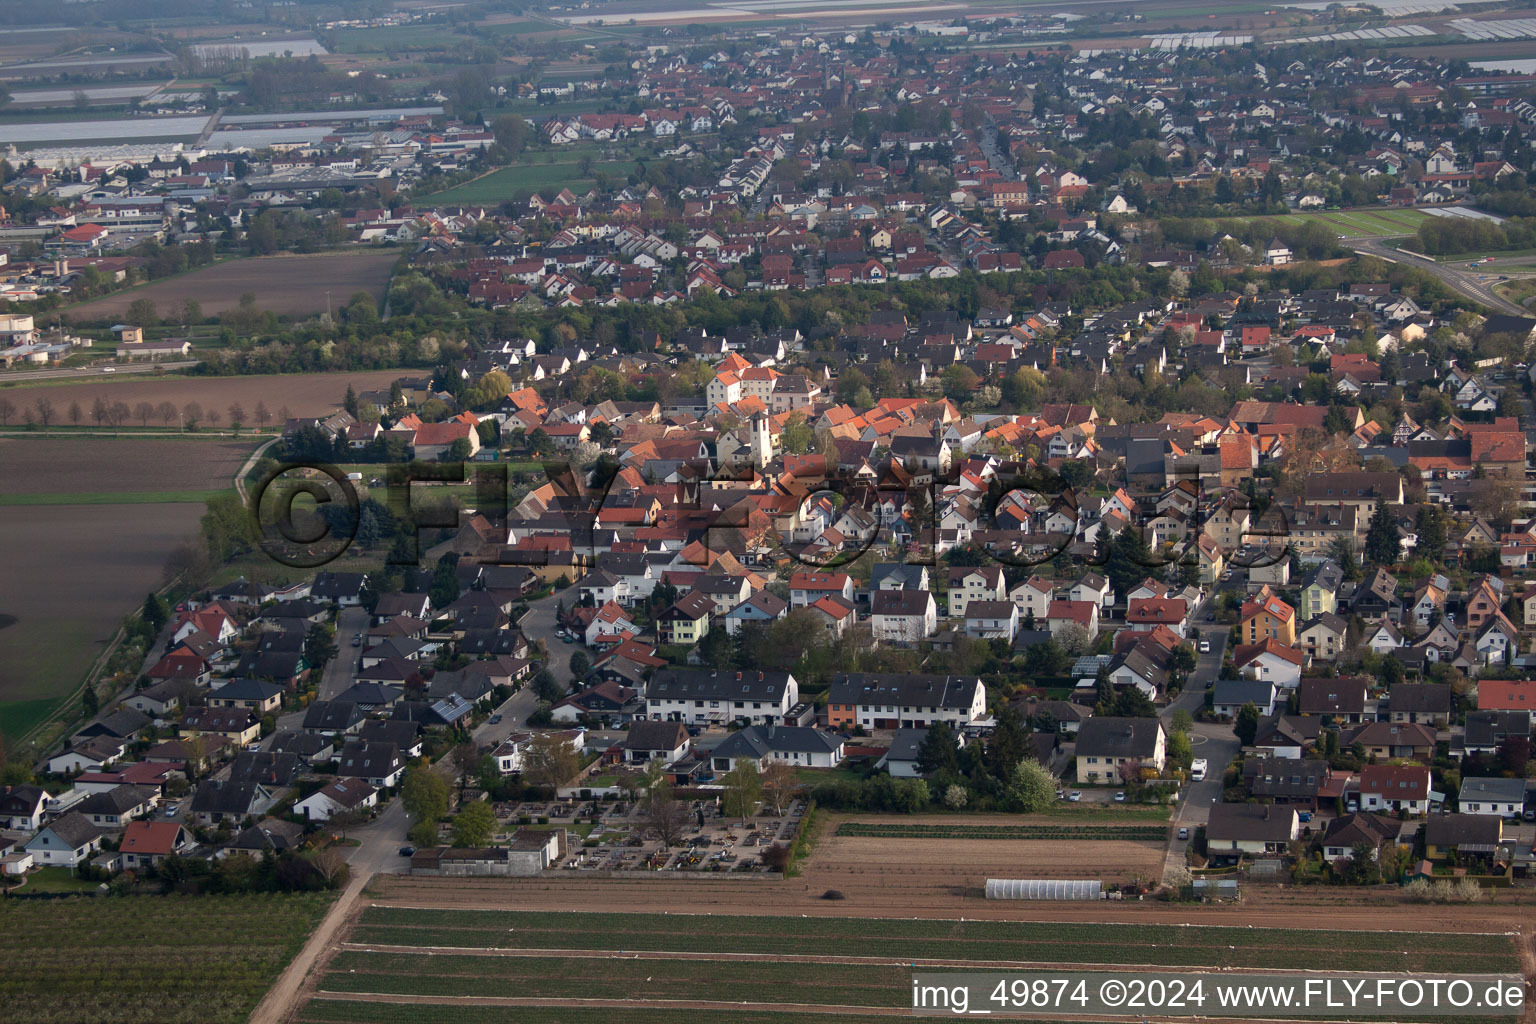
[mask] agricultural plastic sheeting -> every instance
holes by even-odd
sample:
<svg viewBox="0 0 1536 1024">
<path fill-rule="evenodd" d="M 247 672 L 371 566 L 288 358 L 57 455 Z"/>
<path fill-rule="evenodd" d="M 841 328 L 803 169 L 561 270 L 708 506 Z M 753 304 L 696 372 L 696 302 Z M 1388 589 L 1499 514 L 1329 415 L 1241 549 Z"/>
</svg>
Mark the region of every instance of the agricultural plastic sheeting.
<svg viewBox="0 0 1536 1024">
<path fill-rule="evenodd" d="M 1097 900 L 1101 898 L 1101 880 L 1029 879 L 988 879 L 985 888 L 986 899 L 1042 900 Z"/>
</svg>

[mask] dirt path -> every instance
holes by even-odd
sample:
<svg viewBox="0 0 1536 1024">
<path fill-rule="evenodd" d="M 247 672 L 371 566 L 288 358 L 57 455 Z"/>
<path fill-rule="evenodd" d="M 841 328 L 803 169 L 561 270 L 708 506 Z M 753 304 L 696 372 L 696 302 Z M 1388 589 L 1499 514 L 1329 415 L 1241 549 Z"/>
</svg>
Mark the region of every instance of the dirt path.
<svg viewBox="0 0 1536 1024">
<path fill-rule="evenodd" d="M 811 917 L 962 918 L 980 920 L 1275 927 L 1313 929 L 1357 928 L 1369 931 L 1515 932 L 1530 920 L 1536 895 L 1500 894 L 1493 903 L 1465 906 L 1402 903 L 1395 890 L 1321 888 L 1271 890 L 1258 887 L 1247 888 L 1243 903 L 1236 905 L 1189 905 L 1151 900 L 1076 904 L 988 901 L 964 886 L 933 882 L 896 887 L 889 878 L 839 882 L 846 899 L 834 901 L 820 899 L 827 880 L 809 871 L 803 879 L 766 880 L 642 877 L 635 879 L 442 879 L 387 875 L 375 879 L 375 903 L 428 909 L 583 910 L 610 912 L 734 915 L 796 914 Z"/>
<path fill-rule="evenodd" d="M 345 923 L 350 927 L 352 915 L 359 907 L 359 897 L 372 876 L 359 873 L 351 881 L 306 943 L 262 999 L 249 1019 L 249 1024 L 282 1024 L 289 1019 L 299 1003 L 300 992 L 310 971 L 324 954 L 327 959 L 336 949 L 335 939 Z"/>
</svg>

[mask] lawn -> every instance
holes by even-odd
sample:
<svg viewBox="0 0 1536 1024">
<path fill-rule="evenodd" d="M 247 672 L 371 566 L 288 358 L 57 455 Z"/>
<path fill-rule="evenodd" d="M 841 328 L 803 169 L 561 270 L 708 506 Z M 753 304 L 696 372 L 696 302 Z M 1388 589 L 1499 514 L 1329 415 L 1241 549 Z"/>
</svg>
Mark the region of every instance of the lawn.
<svg viewBox="0 0 1536 1024">
<path fill-rule="evenodd" d="M 293 957 L 329 905 L 330 895 L 292 895 L 95 897 L 66 900 L 0 900 L 0 929 L 12 950 L 25 950 L 26 970 L 9 970 L 3 983 L 0 1020 L 42 1024 L 89 1021 L 99 1024 L 233 1024 L 244 1021 L 283 967 Z"/>
<path fill-rule="evenodd" d="M 593 183 L 594 178 L 582 174 L 579 160 L 564 162 L 527 164 L 504 168 L 442 192 L 423 197 L 420 202 L 427 205 L 494 204 L 507 200 L 525 198 L 535 192 L 549 191 L 556 192 L 562 188 L 585 189 Z M 627 177 L 636 167 L 633 161 L 593 162 L 592 170 L 617 178 Z"/>
<path fill-rule="evenodd" d="M 1527 278 L 1494 285 L 1494 290 L 1497 295 L 1518 305 L 1525 306 L 1530 299 L 1536 295 L 1536 278 Z"/>
<path fill-rule="evenodd" d="M 77 877 L 71 869 L 63 867 L 44 867 L 28 874 L 22 892 L 29 893 L 90 893 L 96 891 L 99 883 L 88 881 Z"/>
</svg>

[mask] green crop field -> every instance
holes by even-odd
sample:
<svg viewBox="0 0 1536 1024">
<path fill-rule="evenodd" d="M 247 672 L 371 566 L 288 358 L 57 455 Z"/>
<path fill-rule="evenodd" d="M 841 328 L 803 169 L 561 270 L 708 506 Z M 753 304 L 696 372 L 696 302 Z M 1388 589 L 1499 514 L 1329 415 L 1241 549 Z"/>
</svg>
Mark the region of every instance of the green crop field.
<svg viewBox="0 0 1536 1024">
<path fill-rule="evenodd" d="M 1299 212 L 1273 216 L 1231 219 L 1237 221 L 1279 224 L 1299 226 L 1305 223 L 1318 223 L 1333 229 L 1343 237 L 1406 235 L 1416 232 L 1419 225 L 1432 215 L 1419 210 L 1382 208 Z"/>
<path fill-rule="evenodd" d="M 1072 840 L 1162 841 L 1168 837 L 1166 826 L 1116 825 L 1099 826 L 1057 825 L 949 825 L 846 822 L 838 825 L 836 836 L 883 838 L 926 839 Z"/>
<path fill-rule="evenodd" d="M 486 1024 L 514 1019 L 521 1024 L 605 1024 L 620 1015 L 630 1024 L 669 1024 L 678 1019 L 676 1004 L 708 1002 L 745 1004 L 738 1010 L 688 1009 L 689 1024 L 722 1024 L 748 1019 L 766 1024 L 806 1024 L 813 1019 L 875 1021 L 874 1009 L 909 1006 L 912 960 L 925 959 L 1027 964 L 1068 963 L 1079 968 L 1108 964 L 1204 968 L 1333 969 L 1340 949 L 1351 949 L 1351 969 L 1463 973 L 1518 972 L 1519 957 L 1509 936 L 1409 932 L 1379 933 L 1227 927 L 688 915 L 423 909 L 369 906 L 350 938 L 354 947 L 337 953 L 297 1020 L 311 1024 Z M 818 1013 L 774 1009 L 786 1001 L 820 1009 Z M 858 961 L 833 963 L 814 959 L 837 954 L 856 956 Z M 573 997 L 606 1004 L 588 1007 L 558 1005 Z M 476 998 L 499 1001 L 495 1006 L 465 1003 Z M 762 954 L 751 958 L 727 958 L 727 954 Z"/>
<path fill-rule="evenodd" d="M 17 958 L 0 980 L 0 1021 L 45 1024 L 88 1021 L 101 1024 L 232 1024 L 244 1021 L 278 974 L 298 950 L 330 904 L 329 895 L 291 895 L 83 897 L 75 900 L 0 900 L 0 927 L 11 950 L 26 950 L 24 970 Z"/>
</svg>

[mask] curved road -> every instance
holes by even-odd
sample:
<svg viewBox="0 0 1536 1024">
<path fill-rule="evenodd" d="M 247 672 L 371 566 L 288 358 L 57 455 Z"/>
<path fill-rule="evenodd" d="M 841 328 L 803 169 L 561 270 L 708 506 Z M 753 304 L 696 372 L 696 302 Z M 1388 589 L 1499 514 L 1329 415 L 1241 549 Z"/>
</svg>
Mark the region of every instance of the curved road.
<svg viewBox="0 0 1536 1024">
<path fill-rule="evenodd" d="M 1402 252 L 1387 245 L 1379 238 L 1344 238 L 1342 242 L 1356 251 L 1378 256 L 1408 266 L 1423 270 L 1464 296 L 1502 313 L 1525 317 L 1530 316 L 1531 312 L 1495 294 L 1491 288 L 1499 275 L 1486 275 L 1468 271 L 1465 267 L 1405 257 Z M 1505 274 L 1510 277 L 1525 276 L 1530 274 Z"/>
</svg>

